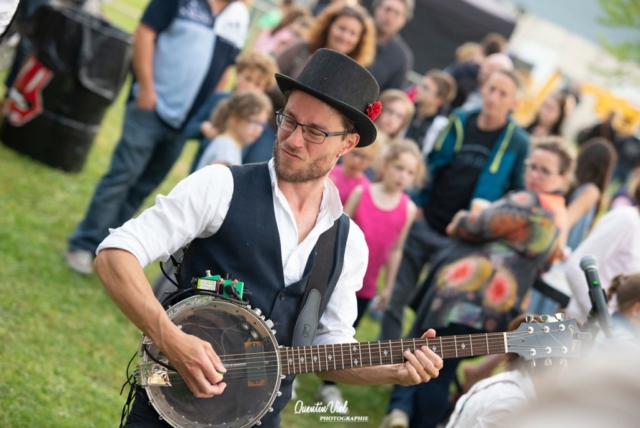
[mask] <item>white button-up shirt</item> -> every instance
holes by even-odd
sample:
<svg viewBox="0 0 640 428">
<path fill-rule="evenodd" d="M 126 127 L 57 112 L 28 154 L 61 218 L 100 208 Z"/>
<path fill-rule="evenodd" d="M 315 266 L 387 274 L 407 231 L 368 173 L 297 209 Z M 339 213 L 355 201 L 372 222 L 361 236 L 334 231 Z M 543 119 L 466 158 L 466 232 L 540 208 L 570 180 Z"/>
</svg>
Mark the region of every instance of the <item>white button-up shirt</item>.
<svg viewBox="0 0 640 428">
<path fill-rule="evenodd" d="M 119 248 L 132 253 L 143 267 L 155 261 L 167 261 L 170 255 L 194 239 L 210 237 L 219 230 L 227 214 L 233 194 L 234 184 L 232 174 L 226 166 L 212 165 L 198 171 L 183 180 L 166 196 L 158 195 L 154 206 L 144 211 L 138 218 L 130 220 L 118 229 L 110 230 L 110 235 L 98 246 L 97 253 L 106 248 Z M 362 230 L 351 220 L 345 252 L 344 265 L 336 287 L 320 320 L 313 345 L 327 344 L 350 343 L 355 341 L 353 324 L 357 314 L 356 293 L 361 287 L 368 260 L 368 250 Z M 272 158 L 268 165 L 273 193 L 274 212 L 280 238 L 285 285 L 293 284 L 302 278 L 307 261 L 321 234 L 330 228 L 343 212 L 337 189 L 329 179 L 325 181 L 320 211 L 314 227 L 304 240 L 298 244 L 299 238 L 296 221 L 288 202 L 278 187 Z"/>
<path fill-rule="evenodd" d="M 526 374 L 519 370 L 511 370 L 496 375 L 478 382 L 464 395 L 457 401 L 454 412 L 448 421 L 447 428 L 496 428 L 501 427 L 504 418 L 520 410 L 536 398 L 536 392 L 530 377 Z"/>
</svg>

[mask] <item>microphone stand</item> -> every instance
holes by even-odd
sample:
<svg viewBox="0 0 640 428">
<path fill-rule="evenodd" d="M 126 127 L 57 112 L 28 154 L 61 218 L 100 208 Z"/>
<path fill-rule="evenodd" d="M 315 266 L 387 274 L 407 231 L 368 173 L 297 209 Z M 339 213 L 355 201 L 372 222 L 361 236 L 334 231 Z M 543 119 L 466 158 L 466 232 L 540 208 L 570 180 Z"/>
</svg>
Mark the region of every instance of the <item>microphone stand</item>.
<svg viewBox="0 0 640 428">
<path fill-rule="evenodd" d="M 601 292 L 606 300 L 606 295 L 603 289 L 599 288 L 589 289 L 589 294 L 592 307 L 588 314 L 587 319 L 581 329 L 582 332 L 591 333 L 591 340 L 583 340 L 582 345 L 582 349 L 585 353 L 585 355 L 589 354 L 593 347 L 597 335 L 602 330 L 606 339 L 611 339 L 611 332 L 602 328 L 600 320 L 602 319 L 596 301 L 596 297 L 593 293 Z M 608 312 L 603 316 L 609 316 Z"/>
<path fill-rule="evenodd" d="M 598 318 L 598 313 L 597 308 L 592 299 L 592 307 L 587 317 L 586 321 L 581 328 L 581 332 L 590 333 L 591 337 L 586 340 L 582 340 L 581 349 L 584 355 L 588 355 L 591 351 L 595 342 L 595 339 L 601 329 L 599 325 Z"/>
</svg>

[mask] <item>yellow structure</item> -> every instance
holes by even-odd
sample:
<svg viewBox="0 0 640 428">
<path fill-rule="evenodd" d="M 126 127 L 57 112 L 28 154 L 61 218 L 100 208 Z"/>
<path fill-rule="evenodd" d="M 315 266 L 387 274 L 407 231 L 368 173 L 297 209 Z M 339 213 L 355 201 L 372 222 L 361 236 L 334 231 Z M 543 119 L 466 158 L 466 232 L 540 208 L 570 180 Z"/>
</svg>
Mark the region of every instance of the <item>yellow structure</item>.
<svg viewBox="0 0 640 428">
<path fill-rule="evenodd" d="M 626 135 L 633 134 L 640 125 L 640 108 L 631 104 L 626 100 L 613 94 L 609 90 L 591 83 L 580 84 L 580 90 L 583 95 L 590 95 L 595 98 L 594 113 L 600 121 L 605 121 L 612 113 L 614 117 L 613 124 L 615 130 L 621 134 Z M 530 79 L 525 78 L 527 89 L 518 107 L 512 115 L 519 124 L 526 126 L 533 121 L 538 110 L 545 99 L 559 89 L 562 79 L 560 72 L 556 71 L 544 84 L 539 90 L 532 85 Z"/>
<path fill-rule="evenodd" d="M 533 83 L 528 75 L 520 74 L 524 81 L 526 90 L 517 108 L 513 113 L 514 119 L 522 126 L 528 126 L 534 119 L 536 114 L 544 100 L 551 94 L 556 91 L 561 81 L 561 74 L 557 70 L 544 84 L 540 89 L 534 87 Z"/>
<path fill-rule="evenodd" d="M 595 96 L 596 102 L 594 108 L 594 112 L 602 122 L 613 113 L 614 115 L 613 126 L 616 131 L 624 135 L 629 135 L 634 133 L 640 124 L 640 108 L 632 105 L 624 99 L 614 95 L 609 91 L 603 88 L 589 83 L 581 84 L 581 93 Z"/>
</svg>

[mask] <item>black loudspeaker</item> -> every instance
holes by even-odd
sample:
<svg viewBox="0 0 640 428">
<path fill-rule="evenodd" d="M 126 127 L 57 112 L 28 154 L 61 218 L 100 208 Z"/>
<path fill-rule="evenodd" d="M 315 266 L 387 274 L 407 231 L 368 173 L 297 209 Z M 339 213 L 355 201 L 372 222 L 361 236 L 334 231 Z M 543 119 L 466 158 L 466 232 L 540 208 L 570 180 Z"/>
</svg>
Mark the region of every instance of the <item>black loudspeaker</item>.
<svg viewBox="0 0 640 428">
<path fill-rule="evenodd" d="M 50 166 L 71 172 L 81 171 L 107 109 L 117 96 L 126 78 L 130 65 L 132 50 L 131 35 L 102 20 L 73 7 L 48 4 L 39 8 L 28 22 L 27 34 L 34 48 L 23 64 L 4 105 L 4 120 L 0 129 L 0 138 L 5 145 Z"/>
</svg>

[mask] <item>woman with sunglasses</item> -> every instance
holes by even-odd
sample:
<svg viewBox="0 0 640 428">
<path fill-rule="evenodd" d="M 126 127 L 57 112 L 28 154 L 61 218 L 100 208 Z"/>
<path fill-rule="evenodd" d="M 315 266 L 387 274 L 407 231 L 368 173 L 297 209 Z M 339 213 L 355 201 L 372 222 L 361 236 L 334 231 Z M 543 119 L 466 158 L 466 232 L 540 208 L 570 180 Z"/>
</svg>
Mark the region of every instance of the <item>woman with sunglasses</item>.
<svg viewBox="0 0 640 428">
<path fill-rule="evenodd" d="M 567 144 L 556 138 L 544 138 L 535 145 L 527 162 L 525 176 L 526 190 L 512 192 L 485 208 L 476 212 L 460 211 L 447 228 L 447 233 L 454 238 L 452 244 L 435 255 L 426 280 L 413 302 L 416 318 L 410 336 L 425 325 L 435 329 L 440 336 L 506 331 L 509 322 L 526 308 L 529 295 L 537 275 L 564 245 L 565 237 L 566 208 L 562 193 L 570 177 L 574 161 L 573 152 Z M 444 416 L 448 407 L 449 385 L 454 378 L 461 359 L 448 359 L 438 377 L 427 383 L 413 387 L 395 386 L 388 409 L 390 413 L 382 426 L 404 426 L 435 427 Z"/>
</svg>

